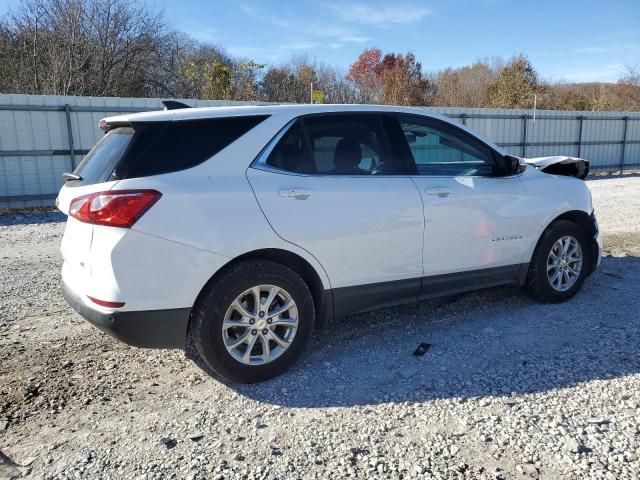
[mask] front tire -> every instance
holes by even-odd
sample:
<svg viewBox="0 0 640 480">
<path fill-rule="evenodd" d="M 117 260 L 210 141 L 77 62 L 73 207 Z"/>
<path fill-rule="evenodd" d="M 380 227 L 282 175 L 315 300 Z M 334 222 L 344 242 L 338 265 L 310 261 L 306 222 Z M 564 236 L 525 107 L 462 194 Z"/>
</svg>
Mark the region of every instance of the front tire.
<svg viewBox="0 0 640 480">
<path fill-rule="evenodd" d="M 315 316 L 313 298 L 306 284 L 296 272 L 278 263 L 260 260 L 249 260 L 233 266 L 205 292 L 194 308 L 193 322 L 191 333 L 197 351 L 209 368 L 220 377 L 235 383 L 255 383 L 278 376 L 292 366 L 304 351 L 311 337 Z"/>
<path fill-rule="evenodd" d="M 551 225 L 543 234 L 534 253 L 528 274 L 526 288 L 533 297 L 540 301 L 547 303 L 556 303 L 563 302 L 573 297 L 579 290 L 592 268 L 592 262 L 591 245 L 588 240 L 588 235 L 575 223 L 565 220 L 560 220 Z"/>
</svg>

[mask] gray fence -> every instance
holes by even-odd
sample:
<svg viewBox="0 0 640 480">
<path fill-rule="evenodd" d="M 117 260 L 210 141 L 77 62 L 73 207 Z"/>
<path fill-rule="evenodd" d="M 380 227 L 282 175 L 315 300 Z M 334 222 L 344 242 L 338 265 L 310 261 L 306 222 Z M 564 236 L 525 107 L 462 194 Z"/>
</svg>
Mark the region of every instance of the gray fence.
<svg viewBox="0 0 640 480">
<path fill-rule="evenodd" d="M 61 173 L 72 170 L 82 157 L 103 134 L 96 125 L 102 117 L 124 113 L 162 109 L 161 99 L 74 97 L 15 95 L 0 95 L 0 208 L 52 205 L 62 182 Z M 521 156 L 571 155 L 590 159 L 593 170 L 621 170 L 640 167 L 640 113 L 538 111 L 534 122 L 532 111 L 523 110 L 435 108 L 431 110 L 450 116 L 497 143 L 511 153 Z M 193 106 L 215 106 L 239 104 L 244 102 L 188 101 Z"/>
<path fill-rule="evenodd" d="M 591 170 L 620 171 L 640 168 L 640 112 L 586 112 L 564 111 L 536 111 L 535 119 L 531 110 L 437 108 L 433 110 L 459 120 L 473 130 L 489 138 L 513 154 L 525 157 L 534 157 L 556 155 L 566 155 L 584 158 L 591 160 Z"/>
</svg>

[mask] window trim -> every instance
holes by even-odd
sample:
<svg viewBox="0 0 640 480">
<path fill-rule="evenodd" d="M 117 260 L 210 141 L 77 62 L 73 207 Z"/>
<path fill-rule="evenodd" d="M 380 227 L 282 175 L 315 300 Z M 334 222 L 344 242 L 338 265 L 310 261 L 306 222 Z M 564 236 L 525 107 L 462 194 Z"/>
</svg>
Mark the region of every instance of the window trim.
<svg viewBox="0 0 640 480">
<path fill-rule="evenodd" d="M 390 155 L 395 155 L 389 142 L 389 136 L 383 121 L 383 115 L 396 115 L 396 112 L 373 111 L 336 111 L 334 112 L 322 112 L 301 114 L 293 118 L 284 125 L 259 153 L 249 167 L 265 171 L 282 174 L 307 177 L 311 176 L 320 177 L 368 178 L 370 177 L 385 178 L 409 177 L 412 175 L 404 155 L 397 157 L 398 162 L 403 168 L 402 173 L 390 174 L 381 173 L 373 175 L 336 174 L 319 172 L 307 173 L 294 172 L 276 167 L 268 164 L 267 159 L 280 141 L 298 120 L 304 135 L 305 144 L 309 154 L 311 155 L 312 151 L 306 125 L 303 119 L 313 117 L 355 115 L 361 115 L 376 116 L 378 120 L 378 124 L 383 133 L 381 139 L 385 151 Z"/>
<path fill-rule="evenodd" d="M 493 164 L 493 173 L 486 175 L 424 175 L 419 173 L 418 166 L 408 143 L 405 139 L 405 143 L 411 154 L 409 159 L 415 172 L 412 176 L 431 178 L 454 178 L 463 176 L 470 178 L 499 178 L 504 177 L 499 174 L 500 164 L 499 159 L 504 156 L 489 144 L 466 130 L 456 125 L 430 116 L 400 112 L 391 113 L 401 130 L 401 117 L 419 119 L 429 127 L 429 123 L 433 124 L 434 129 L 444 131 L 444 133 L 451 133 L 465 140 L 467 137 L 477 144 L 487 149 L 492 156 Z"/>
</svg>

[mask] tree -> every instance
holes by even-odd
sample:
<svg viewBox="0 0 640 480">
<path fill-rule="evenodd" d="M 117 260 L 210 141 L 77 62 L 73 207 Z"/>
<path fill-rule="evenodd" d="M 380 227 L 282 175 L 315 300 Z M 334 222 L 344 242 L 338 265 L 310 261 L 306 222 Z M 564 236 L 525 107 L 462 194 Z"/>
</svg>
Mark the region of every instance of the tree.
<svg viewBox="0 0 640 480">
<path fill-rule="evenodd" d="M 312 83 L 316 101 L 328 103 L 372 103 L 475 107 L 532 108 L 534 94 L 538 94 L 538 107 L 544 109 L 640 111 L 640 74 L 637 67 L 627 67 L 617 83 L 548 83 L 542 80 L 524 54 L 515 56 L 506 63 L 500 59 L 485 59 L 460 67 L 425 73 L 421 64 L 412 53 L 383 52 L 377 48 L 367 48 L 361 52 L 347 71 L 299 55 L 284 64 L 266 66 L 250 59 L 232 57 L 222 47 L 197 41 L 185 33 L 166 29 L 164 15 L 143 3 L 124 0 L 19 0 L 18 5 L 0 19 L 0 93 L 195 98 L 310 103 Z"/>
<path fill-rule="evenodd" d="M 380 103 L 396 105 L 426 105 L 426 93 L 428 89 L 428 80 L 422 76 L 421 64 L 415 60 L 415 56 L 410 52 L 404 55 L 400 54 L 387 54 L 382 60 L 378 74 L 383 79 L 383 89 Z"/>
<path fill-rule="evenodd" d="M 9 85 L 5 85 L 8 91 L 16 91 L 22 93 L 96 95 L 146 95 L 146 86 L 157 59 L 158 46 L 164 31 L 162 17 L 137 4 L 121 0 L 23 0 L 17 9 L 4 18 L 5 46 L 13 63 L 1 67 L 15 72 Z"/>
<path fill-rule="evenodd" d="M 379 73 L 382 60 L 382 51 L 376 47 L 364 50 L 350 67 L 346 78 L 354 83 L 357 87 L 360 94 L 360 98 L 363 103 L 373 103 L 379 99 L 383 88 L 383 82 Z"/>
<path fill-rule="evenodd" d="M 637 111 L 640 110 L 640 69 L 636 66 L 627 66 L 615 89 L 616 94 L 616 101 L 614 102 L 614 108 L 621 110 L 625 109 Z"/>
<path fill-rule="evenodd" d="M 478 60 L 472 65 L 460 67 L 456 69 L 448 68 L 439 72 L 436 77 L 437 91 L 433 103 L 438 106 L 462 106 L 479 108 L 487 106 L 489 86 L 495 81 L 501 68 L 499 59 L 492 60 Z"/>
<path fill-rule="evenodd" d="M 523 54 L 512 58 L 500 72 L 495 81 L 488 87 L 488 98 L 490 106 L 498 108 L 509 108 L 514 109 L 531 107 L 532 96 L 540 86 L 540 82 L 537 73 L 527 58 Z"/>
<path fill-rule="evenodd" d="M 347 76 L 357 87 L 362 101 L 366 103 L 376 102 L 389 104 L 408 105 L 426 105 L 429 82 L 427 78 L 422 75 L 422 67 L 411 52 L 404 54 L 387 53 L 383 57 L 380 49 L 365 49 L 351 66 Z"/>
<path fill-rule="evenodd" d="M 272 102 L 291 102 L 296 88 L 296 78 L 293 72 L 287 66 L 273 67 L 269 67 L 262 80 L 261 85 L 262 95 L 265 101 Z"/>
</svg>

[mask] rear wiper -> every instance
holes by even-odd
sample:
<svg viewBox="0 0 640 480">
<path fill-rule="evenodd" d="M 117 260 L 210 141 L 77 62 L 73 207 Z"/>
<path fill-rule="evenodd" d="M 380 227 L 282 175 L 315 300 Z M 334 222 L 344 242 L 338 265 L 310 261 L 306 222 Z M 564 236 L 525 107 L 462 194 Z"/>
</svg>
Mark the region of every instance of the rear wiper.
<svg viewBox="0 0 640 480">
<path fill-rule="evenodd" d="M 61 174 L 66 181 L 75 180 L 82 180 L 82 177 L 73 173 L 65 172 Z"/>
</svg>

